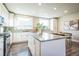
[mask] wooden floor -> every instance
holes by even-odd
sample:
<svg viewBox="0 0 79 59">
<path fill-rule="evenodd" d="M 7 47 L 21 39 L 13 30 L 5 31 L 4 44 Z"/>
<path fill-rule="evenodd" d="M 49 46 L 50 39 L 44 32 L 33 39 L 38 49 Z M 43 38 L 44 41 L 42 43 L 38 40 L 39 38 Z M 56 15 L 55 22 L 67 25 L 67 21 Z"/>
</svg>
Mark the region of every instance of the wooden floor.
<svg viewBox="0 0 79 59">
<path fill-rule="evenodd" d="M 79 42 L 72 42 L 72 45 L 71 46 L 67 48 L 67 56 L 79 56 Z"/>
<path fill-rule="evenodd" d="M 28 48 L 28 43 L 16 43 L 18 44 L 13 44 L 10 50 L 10 56 L 30 56 L 30 54 Z M 79 56 L 79 42 L 72 42 L 72 45 L 70 47 L 66 47 L 67 49 L 67 53 L 66 51 L 68 57 L 69 56 Z"/>
<path fill-rule="evenodd" d="M 17 43 L 13 44 L 10 50 L 10 56 L 30 56 L 28 48 L 28 43 L 26 42 L 22 43 Z"/>
</svg>

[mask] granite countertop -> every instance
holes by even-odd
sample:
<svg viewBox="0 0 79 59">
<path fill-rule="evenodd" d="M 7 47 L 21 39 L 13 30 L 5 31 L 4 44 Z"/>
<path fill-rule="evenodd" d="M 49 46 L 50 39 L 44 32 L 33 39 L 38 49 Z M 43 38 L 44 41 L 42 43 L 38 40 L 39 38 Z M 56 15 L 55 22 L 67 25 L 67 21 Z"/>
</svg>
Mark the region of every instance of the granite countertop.
<svg viewBox="0 0 79 59">
<path fill-rule="evenodd" d="M 36 39 L 42 42 L 54 40 L 65 39 L 65 36 L 57 35 L 56 35 L 49 33 L 44 33 L 46 32 L 42 33 L 42 35 L 40 35 L 36 33 L 32 33 L 31 35 Z"/>
<path fill-rule="evenodd" d="M 0 38 L 3 38 L 3 33 L 0 33 Z"/>
</svg>

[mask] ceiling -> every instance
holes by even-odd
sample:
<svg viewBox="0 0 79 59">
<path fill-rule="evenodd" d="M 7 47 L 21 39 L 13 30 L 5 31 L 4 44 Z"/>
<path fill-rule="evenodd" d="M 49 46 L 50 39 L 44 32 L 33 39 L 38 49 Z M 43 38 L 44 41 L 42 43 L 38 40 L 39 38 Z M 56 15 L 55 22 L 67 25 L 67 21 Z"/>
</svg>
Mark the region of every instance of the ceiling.
<svg viewBox="0 0 79 59">
<path fill-rule="evenodd" d="M 57 17 L 65 15 L 72 13 L 78 12 L 79 10 L 79 3 L 41 3 L 43 4 L 39 6 L 38 3 L 5 3 L 5 4 L 9 11 L 13 12 L 17 14 L 29 15 L 32 16 L 43 17 L 48 18 Z M 66 10 L 66 13 L 64 13 L 64 10 Z"/>
</svg>

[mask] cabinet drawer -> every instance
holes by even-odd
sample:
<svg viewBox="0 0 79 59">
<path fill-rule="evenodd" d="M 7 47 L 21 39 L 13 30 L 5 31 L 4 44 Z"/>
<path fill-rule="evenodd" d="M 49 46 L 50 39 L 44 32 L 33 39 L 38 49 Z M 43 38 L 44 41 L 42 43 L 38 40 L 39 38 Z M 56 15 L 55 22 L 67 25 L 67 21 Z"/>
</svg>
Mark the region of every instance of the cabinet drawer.
<svg viewBox="0 0 79 59">
<path fill-rule="evenodd" d="M 0 44 L 2 42 L 3 44 L 3 38 L 0 38 Z"/>
<path fill-rule="evenodd" d="M 0 39 L 0 56 L 3 56 L 3 43 Z"/>
<path fill-rule="evenodd" d="M 0 49 L 0 56 L 3 56 L 3 51 L 4 50 Z"/>
<path fill-rule="evenodd" d="M 4 44 L 0 43 L 0 49 L 3 49 L 3 45 Z"/>
</svg>

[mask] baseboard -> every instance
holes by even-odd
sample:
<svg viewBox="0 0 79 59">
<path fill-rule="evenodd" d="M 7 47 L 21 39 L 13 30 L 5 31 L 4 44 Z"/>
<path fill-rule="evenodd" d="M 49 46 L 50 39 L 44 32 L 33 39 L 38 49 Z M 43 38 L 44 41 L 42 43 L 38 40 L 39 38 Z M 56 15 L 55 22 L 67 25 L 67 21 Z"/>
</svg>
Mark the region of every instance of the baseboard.
<svg viewBox="0 0 79 59">
<path fill-rule="evenodd" d="M 71 40 L 74 42 L 79 42 L 79 40 Z"/>
</svg>

